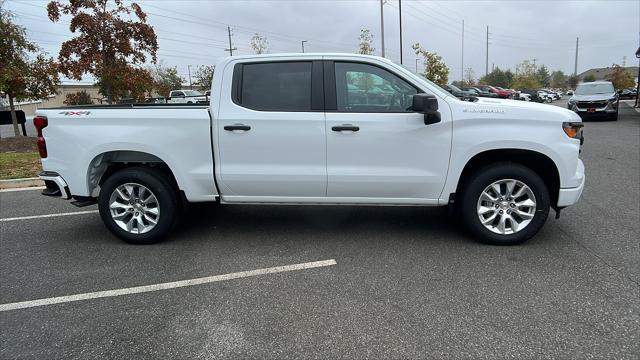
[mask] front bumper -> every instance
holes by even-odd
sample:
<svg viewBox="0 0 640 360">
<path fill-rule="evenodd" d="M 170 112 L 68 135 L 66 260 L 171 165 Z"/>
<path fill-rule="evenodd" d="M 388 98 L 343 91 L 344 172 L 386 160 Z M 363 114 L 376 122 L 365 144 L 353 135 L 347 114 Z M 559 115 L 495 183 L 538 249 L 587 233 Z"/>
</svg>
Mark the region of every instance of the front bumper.
<svg viewBox="0 0 640 360">
<path fill-rule="evenodd" d="M 579 158 L 575 176 L 577 178 L 582 178 L 579 186 L 571 188 L 560 188 L 557 205 L 560 208 L 572 205 L 577 203 L 583 191 L 585 182 L 585 176 L 584 172 L 585 170 L 583 162 Z"/>
</svg>

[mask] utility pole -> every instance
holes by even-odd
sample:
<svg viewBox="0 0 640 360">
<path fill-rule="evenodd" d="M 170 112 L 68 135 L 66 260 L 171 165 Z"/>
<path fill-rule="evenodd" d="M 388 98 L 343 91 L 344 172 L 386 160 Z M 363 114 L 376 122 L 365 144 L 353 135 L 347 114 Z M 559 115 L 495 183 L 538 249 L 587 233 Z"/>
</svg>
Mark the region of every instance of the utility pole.
<svg viewBox="0 0 640 360">
<path fill-rule="evenodd" d="M 419 58 L 416 58 L 415 61 L 415 71 L 417 75 L 418 73 L 418 64 Z"/>
<path fill-rule="evenodd" d="M 189 82 L 189 86 L 192 91 L 193 87 L 192 89 L 192 84 L 190 70 L 191 65 L 188 65 L 188 72 Z"/>
<path fill-rule="evenodd" d="M 464 86 L 464 33 L 465 29 L 464 22 L 464 18 L 462 21 L 462 39 L 461 58 L 461 86 Z"/>
<path fill-rule="evenodd" d="M 536 71 L 536 61 L 539 59 L 533 58 L 532 60 L 533 64 L 533 68 L 535 74 Z"/>
<path fill-rule="evenodd" d="M 225 51 L 229 51 L 230 56 L 233 56 L 233 51 L 238 49 L 235 47 L 233 47 L 231 38 L 232 36 L 232 34 L 230 26 L 228 26 L 228 34 L 229 48 L 227 49 L 225 49 Z"/>
<path fill-rule="evenodd" d="M 399 27 L 400 33 L 399 31 L 400 45 L 400 63 L 402 66 L 403 62 L 403 52 L 402 48 L 403 44 L 402 37 L 402 10 L 401 3 L 402 5 L 402 0 L 399 0 Z"/>
<path fill-rule="evenodd" d="M 486 64 L 485 73 L 485 77 L 488 76 L 488 68 L 489 46 L 489 27 L 487 24 L 486 31 Z"/>
<path fill-rule="evenodd" d="M 577 37 L 576 40 L 575 58 L 574 69 L 574 76 L 577 76 L 578 57 L 579 39 L 579 37 Z"/>
<path fill-rule="evenodd" d="M 305 50 L 304 46 L 305 42 L 309 42 L 305 40 L 302 40 L 301 43 L 302 53 L 305 53 Z"/>
<path fill-rule="evenodd" d="M 380 0 L 380 9 L 381 29 L 381 55 L 384 59 L 385 55 L 385 51 L 384 36 L 384 20 L 383 9 L 384 1 L 386 0 Z"/>
</svg>

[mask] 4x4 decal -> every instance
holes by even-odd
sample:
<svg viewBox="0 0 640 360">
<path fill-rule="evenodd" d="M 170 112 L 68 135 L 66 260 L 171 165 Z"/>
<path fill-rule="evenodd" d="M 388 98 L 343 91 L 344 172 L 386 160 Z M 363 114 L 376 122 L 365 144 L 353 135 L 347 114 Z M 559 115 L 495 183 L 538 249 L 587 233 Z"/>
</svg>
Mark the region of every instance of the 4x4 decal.
<svg viewBox="0 0 640 360">
<path fill-rule="evenodd" d="M 92 112 L 88 111 L 62 111 L 64 112 L 59 112 L 59 114 L 67 116 L 77 116 L 88 115 Z"/>
</svg>

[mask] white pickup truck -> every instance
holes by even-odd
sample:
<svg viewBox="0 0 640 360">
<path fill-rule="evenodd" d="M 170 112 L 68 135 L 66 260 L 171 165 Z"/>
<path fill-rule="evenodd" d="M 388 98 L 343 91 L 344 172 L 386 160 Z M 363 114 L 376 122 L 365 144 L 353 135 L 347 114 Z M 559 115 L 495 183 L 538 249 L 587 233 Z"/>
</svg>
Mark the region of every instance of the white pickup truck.
<svg viewBox="0 0 640 360">
<path fill-rule="evenodd" d="M 218 202 L 222 204 L 333 204 L 451 206 L 477 240 L 495 244 L 518 244 L 534 236 L 544 224 L 551 208 L 558 210 L 578 202 L 585 182 L 584 167 L 579 157 L 582 140 L 582 123 L 577 114 L 564 108 L 512 100 L 488 99 L 464 102 L 407 69 L 382 58 L 347 54 L 285 54 L 228 57 L 218 62 L 213 80 L 210 105 L 134 105 L 61 108 L 39 110 L 34 120 L 44 170 L 40 175 L 47 187 L 42 194 L 76 200 L 73 204 L 81 206 L 98 203 L 100 214 L 107 228 L 125 241 L 140 244 L 157 242 L 170 232 L 184 202 Z"/>
</svg>

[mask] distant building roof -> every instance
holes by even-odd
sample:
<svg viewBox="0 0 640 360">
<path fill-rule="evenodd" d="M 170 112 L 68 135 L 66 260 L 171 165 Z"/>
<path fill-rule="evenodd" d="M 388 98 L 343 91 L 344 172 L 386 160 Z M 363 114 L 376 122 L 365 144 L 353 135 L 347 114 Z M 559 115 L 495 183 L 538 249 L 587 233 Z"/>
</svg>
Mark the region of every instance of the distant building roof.
<svg viewBox="0 0 640 360">
<path fill-rule="evenodd" d="M 613 67 L 608 67 L 604 68 L 596 68 L 588 70 L 577 75 L 581 81 L 587 76 L 591 75 L 597 80 L 604 80 L 612 73 Z M 637 77 L 638 71 L 638 66 L 631 66 L 627 67 L 624 67 L 624 69 L 630 72 L 634 78 Z"/>
</svg>

